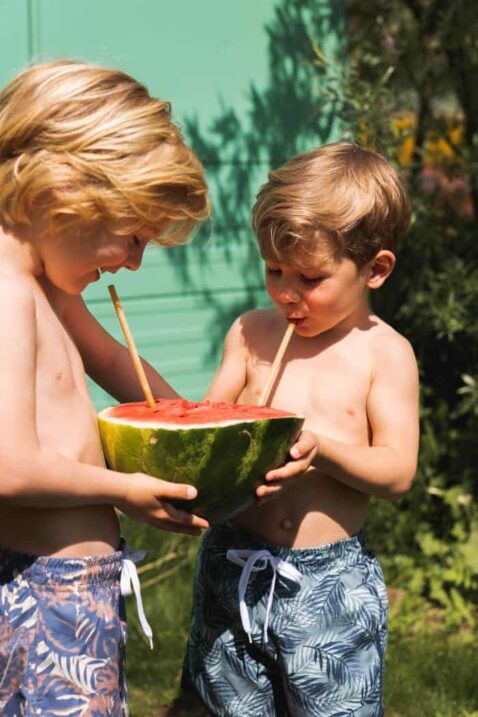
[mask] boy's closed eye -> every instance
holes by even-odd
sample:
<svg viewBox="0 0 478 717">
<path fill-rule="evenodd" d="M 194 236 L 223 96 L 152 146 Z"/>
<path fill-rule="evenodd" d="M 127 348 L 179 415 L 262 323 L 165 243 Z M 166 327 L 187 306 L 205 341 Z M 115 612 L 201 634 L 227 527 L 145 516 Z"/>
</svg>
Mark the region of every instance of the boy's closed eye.
<svg viewBox="0 0 478 717">
<path fill-rule="evenodd" d="M 304 274 L 299 272 L 298 276 L 301 282 L 302 282 L 306 285 L 316 285 L 325 279 L 327 277 L 324 275 L 307 276 Z M 266 266 L 266 273 L 270 276 L 277 278 L 279 278 L 282 273 L 282 269 L 272 266 Z"/>
<path fill-rule="evenodd" d="M 267 266 L 266 267 L 266 273 L 270 275 L 272 275 L 279 276 L 282 272 L 280 268 L 274 268 Z"/>
<path fill-rule="evenodd" d="M 303 283 L 307 285 L 315 285 L 323 281 L 326 277 L 324 276 L 320 276 L 308 277 L 302 274 L 300 274 L 300 278 Z"/>
<path fill-rule="evenodd" d="M 135 251 L 139 249 L 144 250 L 151 240 L 149 237 L 143 237 L 138 234 L 133 234 L 129 239 L 129 245 L 131 249 Z"/>
</svg>

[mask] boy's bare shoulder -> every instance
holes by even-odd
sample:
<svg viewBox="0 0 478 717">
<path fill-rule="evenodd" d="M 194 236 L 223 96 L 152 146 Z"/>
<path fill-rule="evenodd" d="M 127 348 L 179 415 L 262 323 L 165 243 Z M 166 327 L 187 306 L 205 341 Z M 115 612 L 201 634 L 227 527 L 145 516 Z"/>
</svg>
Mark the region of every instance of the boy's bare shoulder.
<svg viewBox="0 0 478 717">
<path fill-rule="evenodd" d="M 245 330 L 251 330 L 258 329 L 262 330 L 270 328 L 279 324 L 281 321 L 280 315 L 275 308 L 271 307 L 272 308 L 258 309 L 252 309 L 240 315 L 235 322 Z"/>
<path fill-rule="evenodd" d="M 389 366 L 394 365 L 399 365 L 403 362 L 416 364 L 416 358 L 411 343 L 401 334 L 391 326 L 384 321 L 376 317 L 376 324 L 370 333 L 369 342 L 372 358 L 378 363 Z"/>
<path fill-rule="evenodd" d="M 254 309 L 243 313 L 236 318 L 232 324 L 227 334 L 225 342 L 226 348 L 240 346 L 244 349 L 251 341 L 255 342 L 256 338 L 265 332 L 270 331 L 274 323 L 277 319 L 274 315 L 274 309 Z"/>
<path fill-rule="evenodd" d="M 4 274 L 0 272 L 0 310 L 4 311 L 6 308 L 10 312 L 22 311 L 33 308 L 35 304 L 35 298 L 31 280 L 21 275 Z"/>
</svg>

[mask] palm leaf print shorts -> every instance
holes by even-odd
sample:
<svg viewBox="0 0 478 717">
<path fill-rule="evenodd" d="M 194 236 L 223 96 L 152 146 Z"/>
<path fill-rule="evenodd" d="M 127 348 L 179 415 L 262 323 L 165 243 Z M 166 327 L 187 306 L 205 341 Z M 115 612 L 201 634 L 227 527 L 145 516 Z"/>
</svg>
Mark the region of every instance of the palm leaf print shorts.
<svg viewBox="0 0 478 717">
<path fill-rule="evenodd" d="M 387 596 L 382 572 L 376 557 L 365 548 L 363 534 L 311 549 L 293 549 L 267 543 L 248 534 L 231 523 L 211 527 L 206 533 L 198 556 L 192 617 L 183 677 L 184 690 L 194 690 L 212 715 L 222 717 L 383 717 L 382 682 L 387 630 Z"/>
<path fill-rule="evenodd" d="M 123 564 L 123 551 L 102 557 L 70 558 L 31 557 L 0 547 L 0 714 L 5 717 L 31 717 L 41 715 L 48 717 L 122 717 L 127 714 L 124 674 L 124 647 L 126 632 L 124 601 L 120 593 L 120 576 Z"/>
</svg>

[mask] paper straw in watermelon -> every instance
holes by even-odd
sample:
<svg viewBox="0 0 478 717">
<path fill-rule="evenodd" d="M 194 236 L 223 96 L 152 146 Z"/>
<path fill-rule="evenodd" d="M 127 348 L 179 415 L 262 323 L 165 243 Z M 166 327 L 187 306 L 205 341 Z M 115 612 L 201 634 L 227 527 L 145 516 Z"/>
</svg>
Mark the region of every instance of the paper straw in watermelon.
<svg viewBox="0 0 478 717">
<path fill-rule="evenodd" d="M 270 393 L 275 383 L 282 359 L 294 331 L 295 325 L 294 323 L 290 322 L 287 327 L 270 370 L 269 377 L 260 397 L 258 405 L 261 406 L 266 406 Z"/>
<path fill-rule="evenodd" d="M 146 400 L 151 409 L 155 411 L 156 404 L 139 356 L 131 333 L 118 295 L 114 285 L 109 285 L 108 289 L 121 327 L 130 352 L 131 359 Z"/>
</svg>

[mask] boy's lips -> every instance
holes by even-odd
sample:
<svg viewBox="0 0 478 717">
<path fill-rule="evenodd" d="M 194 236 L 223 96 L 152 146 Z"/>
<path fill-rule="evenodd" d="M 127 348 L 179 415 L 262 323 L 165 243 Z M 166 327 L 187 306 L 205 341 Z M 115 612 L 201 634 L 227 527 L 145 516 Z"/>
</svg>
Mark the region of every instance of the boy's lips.
<svg viewBox="0 0 478 717">
<path fill-rule="evenodd" d="M 306 317 L 287 317 L 288 322 L 296 324 L 296 325 L 304 321 Z"/>
<path fill-rule="evenodd" d="M 103 267 L 99 267 L 94 271 L 96 277 L 94 281 L 98 281 L 100 278 L 105 272 L 115 273 L 122 267 L 108 268 Z"/>
</svg>

